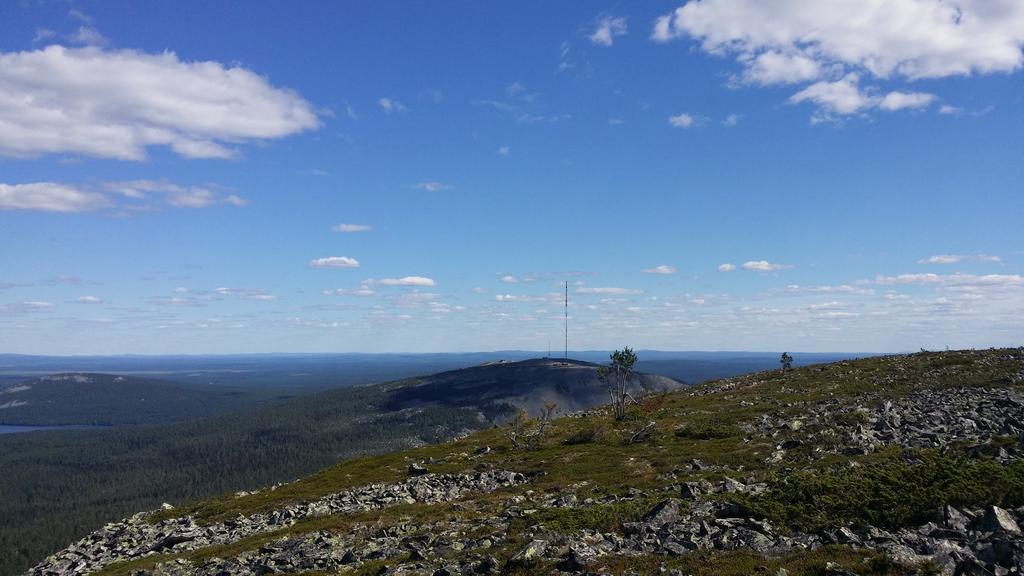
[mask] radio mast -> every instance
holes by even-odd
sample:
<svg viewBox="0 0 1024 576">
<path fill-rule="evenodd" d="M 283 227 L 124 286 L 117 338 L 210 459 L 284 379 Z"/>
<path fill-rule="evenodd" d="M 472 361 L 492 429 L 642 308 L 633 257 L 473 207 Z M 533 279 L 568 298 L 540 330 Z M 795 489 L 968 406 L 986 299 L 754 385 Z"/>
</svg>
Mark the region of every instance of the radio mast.
<svg viewBox="0 0 1024 576">
<path fill-rule="evenodd" d="M 568 281 L 565 281 L 565 311 L 564 315 L 565 323 L 565 354 L 564 358 L 567 362 L 568 356 Z"/>
</svg>

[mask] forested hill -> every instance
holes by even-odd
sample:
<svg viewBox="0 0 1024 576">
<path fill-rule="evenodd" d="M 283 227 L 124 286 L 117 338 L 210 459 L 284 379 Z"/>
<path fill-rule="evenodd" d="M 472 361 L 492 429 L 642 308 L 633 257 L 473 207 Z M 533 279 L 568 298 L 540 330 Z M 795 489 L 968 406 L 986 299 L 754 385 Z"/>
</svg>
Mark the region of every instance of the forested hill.
<svg viewBox="0 0 1024 576">
<path fill-rule="evenodd" d="M 280 401 L 260 407 L 207 418 L 154 426 L 121 426 L 108 430 L 84 432 L 37 432 L 0 436 L 0 551 L 0 575 L 13 574 L 88 531 L 136 510 L 154 507 L 165 501 L 176 503 L 293 479 L 344 459 L 446 441 L 478 429 L 490 427 L 523 406 L 529 407 L 553 401 L 569 411 L 605 402 L 607 396 L 596 375 L 596 365 L 583 362 L 534 360 L 522 362 L 499 362 L 423 377 L 376 385 L 346 387 Z M 66 393 L 70 408 L 81 411 L 67 421 L 110 423 L 112 417 L 87 419 L 84 393 L 107 389 L 113 396 L 110 401 L 143 409 L 161 405 L 152 401 L 157 390 L 166 394 L 166 401 L 184 406 L 187 398 L 203 400 L 204 396 L 186 396 L 179 387 L 136 379 L 86 374 L 67 374 L 17 385 L 0 397 L 31 398 L 49 387 L 57 398 Z M 675 388 L 681 383 L 667 378 L 644 376 L 653 389 Z"/>
<path fill-rule="evenodd" d="M 209 416 L 240 404 L 235 392 L 223 389 L 207 390 L 197 387 L 159 380 L 120 375 L 92 373 L 60 373 L 8 385 L 0 389 L 0 424 L 47 425 L 79 424 L 117 426 L 171 422 Z"/>
</svg>

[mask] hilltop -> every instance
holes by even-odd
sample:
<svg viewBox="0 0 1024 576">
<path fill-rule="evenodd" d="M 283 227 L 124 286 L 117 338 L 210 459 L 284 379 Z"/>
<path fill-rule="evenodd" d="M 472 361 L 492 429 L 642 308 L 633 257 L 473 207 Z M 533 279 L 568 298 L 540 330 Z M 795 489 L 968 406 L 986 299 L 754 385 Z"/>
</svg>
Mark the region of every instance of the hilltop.
<svg viewBox="0 0 1024 576">
<path fill-rule="evenodd" d="M 506 427 L 482 430 L 453 442 L 342 462 L 296 482 L 137 515 L 104 528 L 43 562 L 31 574 L 75 573 L 124 574 L 257 574 L 271 572 L 369 574 L 645 574 L 662 572 L 670 574 L 1006 574 L 1024 571 L 1024 546 L 1019 525 L 1024 519 L 1024 348 L 888 356 L 752 374 L 649 397 L 623 421 L 614 421 L 604 407 L 545 423 L 534 422 L 530 430 L 539 436 L 529 449 L 514 449 Z"/>
<path fill-rule="evenodd" d="M 594 407 L 608 401 L 607 389 L 597 380 L 597 364 L 583 361 L 542 358 L 517 361 L 498 361 L 486 362 L 478 366 L 444 372 L 430 376 L 403 381 L 389 387 L 388 409 L 402 409 L 435 404 L 458 407 L 479 407 L 492 419 L 508 415 L 511 408 L 521 408 L 538 415 L 546 403 L 553 403 L 563 412 L 572 412 Z M 668 377 L 637 372 L 631 390 L 667 391 L 681 387 L 683 383 Z"/>
</svg>

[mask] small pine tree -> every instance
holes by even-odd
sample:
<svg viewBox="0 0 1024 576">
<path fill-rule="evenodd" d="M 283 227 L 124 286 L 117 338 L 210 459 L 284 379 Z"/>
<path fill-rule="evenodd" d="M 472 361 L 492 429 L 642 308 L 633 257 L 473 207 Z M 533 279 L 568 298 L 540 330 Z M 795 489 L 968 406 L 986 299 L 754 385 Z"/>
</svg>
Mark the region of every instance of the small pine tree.
<svg viewBox="0 0 1024 576">
<path fill-rule="evenodd" d="M 605 384 L 609 393 L 615 419 L 620 420 L 625 419 L 627 403 L 633 400 L 629 393 L 629 388 L 633 378 L 633 367 L 637 360 L 637 356 L 630 347 L 625 347 L 622 351 L 617 350 L 610 355 L 611 365 L 598 367 L 598 379 Z"/>
<path fill-rule="evenodd" d="M 787 352 L 783 352 L 780 358 L 780 362 L 784 371 L 792 368 L 793 357 Z"/>
</svg>

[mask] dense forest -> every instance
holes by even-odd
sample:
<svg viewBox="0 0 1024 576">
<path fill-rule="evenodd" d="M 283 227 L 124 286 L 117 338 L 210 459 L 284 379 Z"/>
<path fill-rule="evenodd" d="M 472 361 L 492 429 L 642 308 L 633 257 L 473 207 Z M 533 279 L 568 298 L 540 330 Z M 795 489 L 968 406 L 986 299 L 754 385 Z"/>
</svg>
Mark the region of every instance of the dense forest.
<svg viewBox="0 0 1024 576">
<path fill-rule="evenodd" d="M 385 413 L 377 410 L 386 398 L 384 388 L 374 386 L 341 389 L 298 398 L 258 410 L 183 423 L 82 432 L 40 432 L 0 435 L 0 575 L 18 574 L 53 551 L 63 547 L 106 522 L 159 506 L 164 501 L 176 503 L 295 479 L 344 458 L 403 449 L 415 445 L 442 441 L 485 425 L 475 409 L 431 407 Z"/>
<path fill-rule="evenodd" d="M 259 394 L 238 388 L 187 385 L 146 378 L 119 375 L 88 373 L 60 373 L 0 387 L 0 424 L 17 425 L 89 425 L 116 426 L 163 423 L 196 419 L 247 407 L 262 399 Z"/>
</svg>

